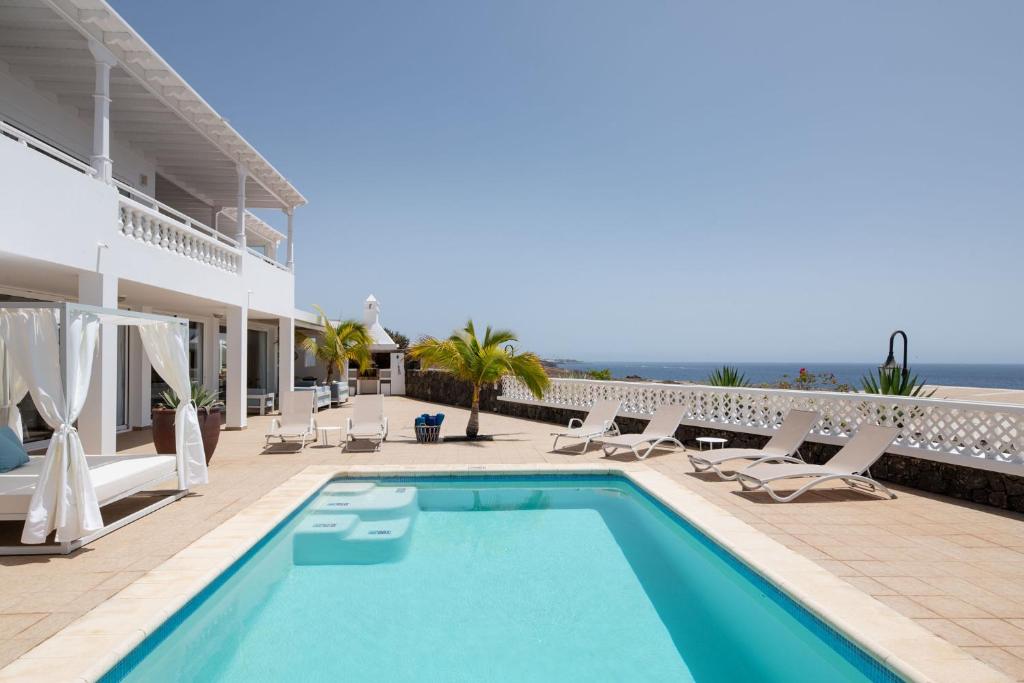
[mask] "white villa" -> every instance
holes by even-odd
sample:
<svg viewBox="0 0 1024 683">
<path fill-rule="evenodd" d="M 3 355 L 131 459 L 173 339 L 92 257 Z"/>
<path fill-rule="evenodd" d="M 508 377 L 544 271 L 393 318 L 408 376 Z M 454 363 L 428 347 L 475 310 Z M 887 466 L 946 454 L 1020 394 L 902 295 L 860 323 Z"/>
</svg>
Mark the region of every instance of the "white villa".
<svg viewBox="0 0 1024 683">
<path fill-rule="evenodd" d="M 0 6 L 0 183 L 5 189 L 0 215 L 0 302 L 66 301 L 188 318 L 191 379 L 223 394 L 227 429 L 246 428 L 246 392 L 274 392 L 293 383 L 295 325 L 315 323 L 315 317 L 294 308 L 294 213 L 307 199 L 220 115 L 103 0 L 22 0 Z M 152 372 L 135 330 L 109 327 L 102 332 L 87 403 L 78 427 L 87 453 L 114 453 L 116 430 L 148 426 L 152 400 L 164 387 Z M 22 404 L 27 440 L 43 446 L 50 433 L 27 398 Z M 286 215 L 287 234 L 282 234 L 248 210 L 277 209 Z"/>
</svg>

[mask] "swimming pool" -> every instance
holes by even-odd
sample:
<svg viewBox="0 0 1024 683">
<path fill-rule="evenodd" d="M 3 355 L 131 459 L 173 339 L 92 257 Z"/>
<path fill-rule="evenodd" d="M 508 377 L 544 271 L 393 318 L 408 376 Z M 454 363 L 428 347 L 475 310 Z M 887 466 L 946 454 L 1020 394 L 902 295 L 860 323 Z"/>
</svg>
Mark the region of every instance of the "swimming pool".
<svg viewBox="0 0 1024 683">
<path fill-rule="evenodd" d="M 899 678 L 625 479 L 615 476 L 538 476 L 351 480 L 333 481 L 104 676 L 104 681 L 467 680 L 895 681 Z"/>
</svg>

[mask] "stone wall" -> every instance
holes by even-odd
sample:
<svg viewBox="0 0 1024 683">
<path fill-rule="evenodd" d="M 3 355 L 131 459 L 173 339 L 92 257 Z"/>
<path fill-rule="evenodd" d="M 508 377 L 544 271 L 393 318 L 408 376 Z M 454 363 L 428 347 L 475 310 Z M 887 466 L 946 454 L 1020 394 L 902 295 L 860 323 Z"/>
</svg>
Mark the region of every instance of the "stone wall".
<svg viewBox="0 0 1024 683">
<path fill-rule="evenodd" d="M 879 480 L 1003 509 L 1024 512 L 1024 477 L 982 470 L 901 455 L 884 455 L 871 469 L 871 474 Z M 438 371 L 409 371 L 407 378 L 407 395 L 421 400 L 469 408 L 471 393 L 469 385 L 453 378 L 449 373 Z M 489 386 L 481 393 L 481 411 L 561 425 L 566 425 L 572 417 L 584 418 L 586 413 L 581 411 L 497 400 L 501 389 Z M 675 436 L 687 446 L 695 446 L 697 436 L 716 436 L 729 439 L 729 447 L 761 448 L 768 440 L 766 436 L 702 427 L 680 426 Z M 808 442 L 801 447 L 801 454 L 809 463 L 824 463 L 838 451 L 838 446 Z M 646 426 L 647 420 L 626 417 L 617 419 L 618 426 L 624 433 L 641 432 Z"/>
</svg>

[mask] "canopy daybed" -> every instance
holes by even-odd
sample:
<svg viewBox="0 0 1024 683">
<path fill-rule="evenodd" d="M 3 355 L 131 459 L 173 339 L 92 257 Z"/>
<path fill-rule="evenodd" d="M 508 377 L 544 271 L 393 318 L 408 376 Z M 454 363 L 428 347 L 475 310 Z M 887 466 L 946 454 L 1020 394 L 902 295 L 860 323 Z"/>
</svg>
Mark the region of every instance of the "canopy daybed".
<svg viewBox="0 0 1024 683">
<path fill-rule="evenodd" d="M 20 545 L 0 546 L 0 554 L 40 554 L 67 553 L 186 495 L 191 486 L 208 483 L 208 474 L 195 404 L 188 400 L 180 401 L 175 419 L 176 455 L 147 455 L 85 454 L 75 425 L 85 403 L 101 324 L 136 327 L 153 368 L 178 396 L 191 397 L 188 357 L 188 320 L 70 303 L 0 303 L 0 374 L 3 378 L 0 396 L 0 422 L 22 435 L 17 403 L 28 393 L 44 421 L 54 430 L 45 456 L 31 456 L 29 463 L 0 475 L 0 520 L 25 520 Z M 176 477 L 177 489 L 162 493 L 155 502 L 105 525 L 100 508 L 151 488 Z M 56 545 L 46 542 L 52 531 Z"/>
</svg>

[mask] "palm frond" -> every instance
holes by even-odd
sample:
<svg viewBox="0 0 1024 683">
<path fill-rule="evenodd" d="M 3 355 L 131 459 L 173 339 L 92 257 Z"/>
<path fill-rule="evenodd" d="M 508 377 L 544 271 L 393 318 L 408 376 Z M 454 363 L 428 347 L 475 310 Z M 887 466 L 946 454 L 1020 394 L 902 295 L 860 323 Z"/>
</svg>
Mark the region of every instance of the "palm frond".
<svg viewBox="0 0 1024 683">
<path fill-rule="evenodd" d="M 355 360 L 362 371 L 368 369 L 372 361 L 370 350 L 373 340 L 367 327 L 362 323 L 353 319 L 342 320 L 336 324 L 332 323 L 320 306 L 314 306 L 318 313 L 320 328 L 319 337 L 309 337 L 303 340 L 301 346 L 328 367 L 329 373 L 336 369 L 344 375 L 350 361 Z"/>
<path fill-rule="evenodd" d="M 473 320 L 469 320 L 461 330 L 455 330 L 445 341 L 426 336 L 409 348 L 409 356 L 420 361 L 424 367 L 441 368 L 476 386 L 498 382 L 503 376 L 512 375 L 522 380 L 536 396 L 540 396 L 549 384 L 548 376 L 538 357 L 531 353 L 511 354 L 503 347 L 518 338 L 511 330 L 485 328 L 483 341 L 479 340 Z"/>
</svg>

